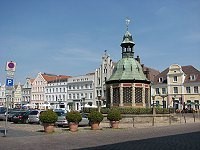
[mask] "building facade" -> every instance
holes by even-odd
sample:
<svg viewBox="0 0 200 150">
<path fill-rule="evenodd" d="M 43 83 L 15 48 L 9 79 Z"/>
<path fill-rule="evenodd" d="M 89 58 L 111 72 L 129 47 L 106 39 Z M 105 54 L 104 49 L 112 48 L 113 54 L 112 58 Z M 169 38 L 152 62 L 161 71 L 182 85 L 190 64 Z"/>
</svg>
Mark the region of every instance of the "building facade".
<svg viewBox="0 0 200 150">
<path fill-rule="evenodd" d="M 46 103 L 44 105 L 53 109 L 60 109 L 67 110 L 67 85 L 69 77 L 61 76 L 56 76 L 58 77 L 54 80 L 48 82 L 46 88 L 45 86 L 45 91 Z"/>
<path fill-rule="evenodd" d="M 91 106 L 95 105 L 96 101 L 95 100 L 95 88 L 94 84 L 95 78 L 95 73 L 90 73 L 88 74 L 75 77 L 69 78 L 67 85 L 68 103 L 68 109 L 71 110 L 73 110 L 71 109 L 79 111 L 84 108 L 83 107 L 87 106 Z"/>
<path fill-rule="evenodd" d="M 6 99 L 6 91 L 5 84 L 4 84 L 0 86 L 0 106 L 5 106 L 6 104 L 5 105 Z"/>
<path fill-rule="evenodd" d="M 48 87 L 48 83 L 49 83 L 53 81 L 59 82 L 59 78 L 60 80 L 66 78 L 64 79 L 68 79 L 71 76 L 58 75 L 43 73 L 42 75 L 41 71 L 34 80 L 32 84 L 31 95 L 31 107 L 41 109 L 46 109 L 46 107 L 49 107 L 48 102 L 46 98 L 47 98 L 45 94 L 45 88 Z M 58 97 L 57 100 L 58 101 L 60 101 Z"/>
<path fill-rule="evenodd" d="M 152 92 L 153 100 L 156 102 L 157 106 L 160 106 L 164 108 L 186 109 L 199 109 L 200 99 L 200 71 L 190 65 L 188 66 L 181 66 L 177 64 L 172 64 L 171 66 L 163 71 L 158 75 L 156 76 L 152 85 Z"/>
<path fill-rule="evenodd" d="M 112 75 L 115 64 L 107 53 L 106 49 L 105 52 L 103 56 L 102 55 L 101 63 L 100 67 L 97 69 L 96 68 L 95 75 L 95 90 L 96 88 L 94 97 L 95 98 L 97 102 L 98 101 L 98 97 L 102 100 L 106 100 L 106 82 L 110 77 Z M 103 104 L 104 103 L 100 104 L 103 105 Z"/>
<path fill-rule="evenodd" d="M 23 86 L 22 87 L 22 102 L 20 102 L 24 105 L 26 105 L 30 103 L 31 97 L 31 93 L 32 83 L 34 80 L 35 79 L 26 78 L 26 80 Z"/>
</svg>

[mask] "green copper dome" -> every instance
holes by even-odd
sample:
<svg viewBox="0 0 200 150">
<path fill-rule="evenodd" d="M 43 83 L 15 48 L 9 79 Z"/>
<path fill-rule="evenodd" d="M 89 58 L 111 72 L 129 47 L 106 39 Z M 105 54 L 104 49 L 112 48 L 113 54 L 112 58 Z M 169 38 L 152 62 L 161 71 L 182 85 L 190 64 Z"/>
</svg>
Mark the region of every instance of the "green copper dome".
<svg viewBox="0 0 200 150">
<path fill-rule="evenodd" d="M 140 63 L 134 58 L 134 48 L 135 42 L 134 44 L 132 36 L 127 30 L 123 37 L 122 44 L 121 42 L 122 52 L 122 59 L 118 61 L 113 71 L 113 73 L 107 82 L 107 83 L 118 82 L 124 82 L 122 81 L 131 82 L 149 82 L 143 72 L 143 70 Z"/>
<path fill-rule="evenodd" d="M 119 60 L 114 69 L 113 73 L 110 78 L 109 81 L 113 81 L 126 80 L 135 80 L 133 81 L 137 80 L 141 81 L 142 80 L 146 80 L 147 82 L 147 79 L 144 74 L 141 66 L 140 63 L 133 58 L 121 58 L 123 59 Z"/>
</svg>

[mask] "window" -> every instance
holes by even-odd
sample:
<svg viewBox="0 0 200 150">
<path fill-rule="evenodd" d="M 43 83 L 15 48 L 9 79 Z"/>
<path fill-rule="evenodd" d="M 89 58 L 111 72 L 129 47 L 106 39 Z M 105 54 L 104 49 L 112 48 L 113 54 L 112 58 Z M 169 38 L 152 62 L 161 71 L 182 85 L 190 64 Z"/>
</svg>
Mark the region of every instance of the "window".
<svg viewBox="0 0 200 150">
<path fill-rule="evenodd" d="M 195 80 L 195 75 L 190 75 L 190 79 L 191 81 Z"/>
<path fill-rule="evenodd" d="M 160 94 L 159 89 L 160 88 L 156 88 L 156 94 Z"/>
<path fill-rule="evenodd" d="M 91 96 L 94 94 L 90 93 L 90 99 L 94 98 Z"/>
<path fill-rule="evenodd" d="M 69 99 L 71 99 L 72 98 L 70 93 L 69 95 Z"/>
<path fill-rule="evenodd" d="M 161 76 L 159 79 L 159 82 L 163 82 L 163 78 Z"/>
<path fill-rule="evenodd" d="M 166 94 L 166 88 L 162 88 L 162 94 Z"/>
<path fill-rule="evenodd" d="M 186 87 L 186 93 L 191 93 L 190 88 L 191 87 Z"/>
<path fill-rule="evenodd" d="M 69 85 L 69 89 L 71 89 L 71 85 Z"/>
<path fill-rule="evenodd" d="M 177 76 L 174 76 L 174 80 L 172 81 L 177 82 Z"/>
<path fill-rule="evenodd" d="M 194 86 L 194 93 L 199 93 L 198 88 L 198 86 Z"/>
<path fill-rule="evenodd" d="M 178 87 L 174 87 L 173 90 L 174 88 L 174 93 L 178 93 Z"/>
<path fill-rule="evenodd" d="M 77 99 L 80 99 L 80 96 L 78 92 L 77 95 Z"/>
</svg>

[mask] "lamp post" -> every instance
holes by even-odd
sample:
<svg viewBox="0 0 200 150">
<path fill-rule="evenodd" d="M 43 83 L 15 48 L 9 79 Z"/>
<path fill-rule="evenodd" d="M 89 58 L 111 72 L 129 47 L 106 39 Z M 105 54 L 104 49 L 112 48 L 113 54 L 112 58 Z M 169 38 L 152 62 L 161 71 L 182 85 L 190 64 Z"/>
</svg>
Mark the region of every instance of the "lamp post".
<svg viewBox="0 0 200 150">
<path fill-rule="evenodd" d="M 154 102 L 155 98 L 155 95 L 152 96 L 153 104 L 153 115 L 157 114 L 156 113 L 155 108 L 155 100 Z"/>
<path fill-rule="evenodd" d="M 98 95 L 98 110 L 100 113 L 101 105 L 101 95 Z"/>
<path fill-rule="evenodd" d="M 166 94 L 159 94 L 160 97 L 162 97 L 163 110 L 163 115 L 164 113 L 164 101 L 165 97 L 169 96 Z M 166 107 L 166 102 L 165 104 L 165 109 Z"/>
<path fill-rule="evenodd" d="M 81 101 L 82 109 L 82 113 L 84 113 L 85 107 L 85 97 L 83 97 Z"/>
<path fill-rule="evenodd" d="M 175 99 L 176 95 L 175 94 L 173 98 L 172 96 L 173 106 L 173 112 L 175 115 Z"/>
</svg>

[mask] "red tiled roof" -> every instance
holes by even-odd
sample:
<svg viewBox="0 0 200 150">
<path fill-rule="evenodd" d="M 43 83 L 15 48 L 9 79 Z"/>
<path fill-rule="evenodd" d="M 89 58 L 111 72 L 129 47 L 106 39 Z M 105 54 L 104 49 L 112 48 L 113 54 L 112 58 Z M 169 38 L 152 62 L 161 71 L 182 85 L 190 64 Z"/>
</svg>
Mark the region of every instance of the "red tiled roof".
<svg viewBox="0 0 200 150">
<path fill-rule="evenodd" d="M 43 77 L 47 82 L 54 81 L 58 81 L 67 79 L 71 77 L 72 76 L 61 75 L 57 75 L 47 74 L 45 73 L 40 75 L 44 76 Z"/>
<path fill-rule="evenodd" d="M 200 82 L 200 71 L 195 68 L 191 65 L 187 65 L 189 66 L 181 66 L 182 70 L 186 75 L 186 77 L 184 83 L 196 82 Z M 153 81 L 155 81 L 152 83 L 156 84 L 163 83 L 167 83 L 167 73 L 169 72 L 169 68 L 166 69 L 156 76 Z M 195 75 L 195 80 L 190 80 L 190 76 L 193 75 Z M 159 82 L 159 78 L 163 78 L 163 82 Z"/>
</svg>

